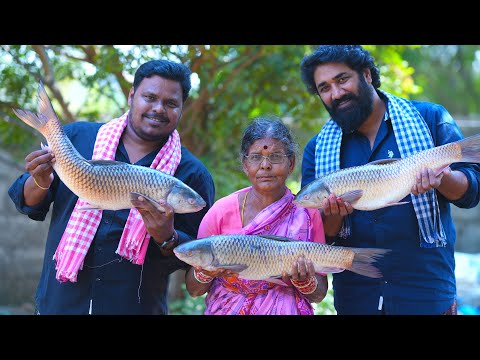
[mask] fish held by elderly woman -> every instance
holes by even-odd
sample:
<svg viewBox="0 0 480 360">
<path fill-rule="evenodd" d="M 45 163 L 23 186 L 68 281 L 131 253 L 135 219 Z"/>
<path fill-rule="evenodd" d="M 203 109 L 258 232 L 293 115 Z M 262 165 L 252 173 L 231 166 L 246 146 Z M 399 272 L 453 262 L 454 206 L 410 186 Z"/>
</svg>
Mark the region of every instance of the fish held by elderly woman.
<svg viewBox="0 0 480 360">
<path fill-rule="evenodd" d="M 399 201 L 408 195 L 416 181 L 416 174 L 421 171 L 423 167 L 434 169 L 437 176 L 452 163 L 461 162 L 480 163 L 480 133 L 458 141 L 425 150 L 401 159 L 388 159 L 375 161 L 364 165 L 337 170 L 316 179 L 301 189 L 295 197 L 294 203 L 301 207 L 321 209 L 326 198 L 332 193 L 350 203 L 354 209 L 370 211 L 390 206 L 402 205 L 408 203 Z"/>
<path fill-rule="evenodd" d="M 204 199 L 195 191 L 180 180 L 161 171 L 147 167 L 109 160 L 87 160 L 78 152 L 64 132 L 62 125 L 55 112 L 48 96 L 41 82 L 38 87 L 38 100 L 39 114 L 27 110 L 13 109 L 14 113 L 24 122 L 40 132 L 47 140 L 48 146 L 54 154 L 56 159 L 53 168 L 65 185 L 80 198 L 88 202 L 90 204 L 80 210 L 100 209 L 105 210 L 116 210 L 132 208 L 131 193 L 141 194 L 154 201 L 164 200 L 171 205 L 176 213 L 186 213 L 197 212 L 207 205 Z"/>
<path fill-rule="evenodd" d="M 220 268 L 228 269 L 239 274 L 239 277 L 249 280 L 265 280 L 275 282 L 281 277 L 282 273 L 290 274 L 292 265 L 301 255 L 313 262 L 316 273 L 337 273 L 348 270 L 367 277 L 376 278 L 382 278 L 381 270 L 373 264 L 391 250 L 390 249 L 345 247 L 302 241 L 297 241 L 284 237 L 269 235 L 224 234 L 211 236 L 181 244 L 173 250 L 175 255 L 181 260 L 189 265 L 210 271 L 214 271 Z"/>
</svg>

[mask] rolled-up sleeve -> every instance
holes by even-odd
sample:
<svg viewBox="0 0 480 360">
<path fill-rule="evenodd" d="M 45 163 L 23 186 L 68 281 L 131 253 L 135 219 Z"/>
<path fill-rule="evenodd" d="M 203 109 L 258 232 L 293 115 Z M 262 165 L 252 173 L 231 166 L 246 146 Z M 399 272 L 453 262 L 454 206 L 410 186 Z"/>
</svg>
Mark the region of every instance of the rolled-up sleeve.
<svg viewBox="0 0 480 360">
<path fill-rule="evenodd" d="M 464 195 L 459 199 L 455 201 L 452 201 L 452 204 L 460 208 L 472 208 L 479 204 L 480 197 L 479 193 L 480 171 L 480 166 L 477 164 L 470 164 L 461 166 L 460 165 L 454 166 L 452 164 L 452 170 L 457 170 L 462 172 L 467 178 L 469 185 Z"/>
<path fill-rule="evenodd" d="M 37 221 L 44 221 L 49 210 L 53 197 L 53 190 L 49 189 L 48 193 L 42 202 L 37 205 L 33 206 L 29 206 L 25 204 L 25 200 L 23 192 L 24 185 L 29 176 L 29 173 L 25 173 L 16 179 L 16 181 L 9 187 L 8 193 L 14 204 L 17 210 L 22 214 L 26 215 L 30 218 Z"/>
<path fill-rule="evenodd" d="M 458 125 L 448 111 L 442 106 L 437 104 L 431 108 L 430 116 L 432 116 L 436 124 L 436 146 L 438 146 L 458 141 L 464 138 L 464 137 Z M 459 162 L 451 164 L 450 169 L 460 171 L 466 175 L 469 185 L 464 195 L 459 199 L 455 201 L 451 201 L 452 204 L 460 208 L 473 208 L 478 204 L 480 199 L 479 194 L 480 170 L 480 164 Z"/>
</svg>

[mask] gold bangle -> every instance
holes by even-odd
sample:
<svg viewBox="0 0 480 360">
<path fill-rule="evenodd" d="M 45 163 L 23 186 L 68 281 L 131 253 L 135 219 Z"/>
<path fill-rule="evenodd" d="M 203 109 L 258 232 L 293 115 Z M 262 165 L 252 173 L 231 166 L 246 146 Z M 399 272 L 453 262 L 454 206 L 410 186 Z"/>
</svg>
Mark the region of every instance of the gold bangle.
<svg viewBox="0 0 480 360">
<path fill-rule="evenodd" d="M 48 190 L 50 187 L 50 186 L 45 188 L 45 187 L 40 186 L 37 182 L 35 178 L 32 176 L 34 182 L 37 186 L 38 187 L 44 190 Z"/>
<path fill-rule="evenodd" d="M 304 295 L 309 295 L 315 292 L 318 286 L 318 282 L 316 276 L 313 277 L 314 281 L 313 286 L 300 288 L 297 288 L 298 291 Z"/>
<path fill-rule="evenodd" d="M 193 273 L 193 275 L 196 280 L 200 283 L 205 284 L 212 282 L 214 278 L 202 272 L 197 272 L 194 268 Z"/>
</svg>

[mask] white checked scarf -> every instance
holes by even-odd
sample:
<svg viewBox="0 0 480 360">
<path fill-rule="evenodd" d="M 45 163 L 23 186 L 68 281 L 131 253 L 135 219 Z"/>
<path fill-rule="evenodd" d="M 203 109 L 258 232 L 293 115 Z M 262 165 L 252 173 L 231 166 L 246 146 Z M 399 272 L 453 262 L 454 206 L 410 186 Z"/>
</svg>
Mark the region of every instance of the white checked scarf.
<svg viewBox="0 0 480 360">
<path fill-rule="evenodd" d="M 77 208 L 90 205 L 85 201 L 79 198 L 72 213 L 53 259 L 56 260 L 57 279 L 62 282 L 68 281 L 76 282 L 78 271 L 83 268 L 83 261 L 92 242 L 102 217 L 102 209 L 82 211 Z M 136 264 L 143 264 L 150 237 L 140 214 L 136 208 L 132 208 L 127 219 L 116 253 Z M 97 134 L 92 160 L 114 160 L 116 151 L 122 134 L 127 124 L 128 112 L 123 115 L 101 126 Z M 180 137 L 176 129 L 169 137 L 166 143 L 157 154 L 150 167 L 161 171 L 173 176 L 181 159 L 181 148 Z"/>
<path fill-rule="evenodd" d="M 378 89 L 388 98 L 388 112 L 390 116 L 397 144 L 402 158 L 412 155 L 420 151 L 435 147 L 430 132 L 423 118 L 416 109 L 408 100 L 394 96 Z M 412 202 L 417 218 L 420 230 L 420 246 L 427 248 L 446 246 L 446 237 L 440 217 L 440 212 L 435 190 L 432 190 L 424 194 L 417 196 L 411 195 Z M 340 151 L 343 131 L 331 118 L 322 129 L 317 137 L 315 155 L 315 173 L 316 179 L 340 168 Z M 349 216 L 347 216 L 339 235 L 344 238 L 348 237 L 351 233 Z"/>
</svg>

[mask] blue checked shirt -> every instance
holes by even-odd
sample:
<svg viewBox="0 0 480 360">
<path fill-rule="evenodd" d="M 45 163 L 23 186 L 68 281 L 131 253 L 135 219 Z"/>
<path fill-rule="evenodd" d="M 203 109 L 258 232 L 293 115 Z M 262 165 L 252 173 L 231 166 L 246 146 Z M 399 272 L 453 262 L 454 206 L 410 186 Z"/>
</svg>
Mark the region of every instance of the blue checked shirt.
<svg viewBox="0 0 480 360">
<path fill-rule="evenodd" d="M 351 215 L 351 234 L 347 239 L 336 238 L 336 245 L 355 247 L 371 247 L 392 249 L 391 254 L 381 260 L 379 265 L 384 276 L 382 279 L 372 279 L 347 271 L 333 275 L 334 299 L 337 314 L 379 314 L 383 311 L 388 314 L 439 314 L 448 309 L 456 295 L 454 249 L 456 234 L 450 210 L 450 202 L 437 192 L 441 219 L 447 241 L 446 247 L 424 248 L 419 246 L 420 241 L 418 221 L 409 195 L 400 201 L 409 201 L 409 204 L 384 208 L 372 211 L 354 211 Z M 387 118 L 381 124 L 372 150 L 368 138 L 357 132 L 342 136 L 340 168 L 346 168 L 365 164 L 372 161 L 388 158 L 401 158 L 391 121 Z M 450 114 L 441 105 L 425 102 L 411 101 L 424 119 L 431 132 L 434 144 L 438 146 L 461 139 L 463 135 Z M 456 163 L 451 166 L 452 170 L 463 171 L 470 184 L 463 198 L 451 203 L 461 208 L 472 208 L 479 203 L 480 166 L 476 164 Z M 317 135 L 307 143 L 303 156 L 302 167 L 302 187 L 315 180 L 315 149 Z"/>
</svg>

